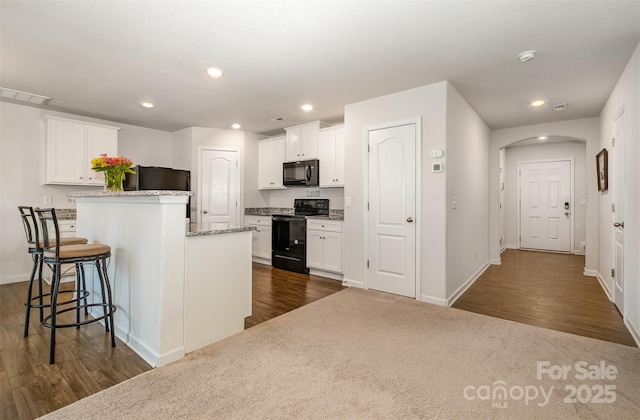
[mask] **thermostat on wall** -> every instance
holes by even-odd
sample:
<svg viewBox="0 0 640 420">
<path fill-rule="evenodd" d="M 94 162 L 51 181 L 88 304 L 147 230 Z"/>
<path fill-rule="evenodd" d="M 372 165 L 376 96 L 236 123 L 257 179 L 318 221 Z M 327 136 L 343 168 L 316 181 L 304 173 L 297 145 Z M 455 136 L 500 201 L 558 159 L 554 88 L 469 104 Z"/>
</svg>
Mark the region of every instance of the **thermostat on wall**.
<svg viewBox="0 0 640 420">
<path fill-rule="evenodd" d="M 443 156 L 443 150 L 439 149 L 435 149 L 430 151 L 430 156 L 433 158 L 439 158 Z"/>
<path fill-rule="evenodd" d="M 432 172 L 437 173 L 442 172 L 442 163 L 433 163 L 432 166 Z"/>
</svg>

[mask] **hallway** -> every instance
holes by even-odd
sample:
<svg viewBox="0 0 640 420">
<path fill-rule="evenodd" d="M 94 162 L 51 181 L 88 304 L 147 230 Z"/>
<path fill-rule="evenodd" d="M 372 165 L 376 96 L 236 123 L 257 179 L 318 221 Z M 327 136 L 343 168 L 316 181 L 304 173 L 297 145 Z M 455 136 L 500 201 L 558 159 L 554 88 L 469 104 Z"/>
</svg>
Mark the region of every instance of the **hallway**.
<svg viewBox="0 0 640 420">
<path fill-rule="evenodd" d="M 491 265 L 451 307 L 531 325 L 636 347 L 634 340 L 624 324 L 621 316 L 614 304 L 610 301 L 596 278 L 583 276 L 584 256 L 526 251 L 509 249 L 501 254 L 502 265 Z"/>
</svg>

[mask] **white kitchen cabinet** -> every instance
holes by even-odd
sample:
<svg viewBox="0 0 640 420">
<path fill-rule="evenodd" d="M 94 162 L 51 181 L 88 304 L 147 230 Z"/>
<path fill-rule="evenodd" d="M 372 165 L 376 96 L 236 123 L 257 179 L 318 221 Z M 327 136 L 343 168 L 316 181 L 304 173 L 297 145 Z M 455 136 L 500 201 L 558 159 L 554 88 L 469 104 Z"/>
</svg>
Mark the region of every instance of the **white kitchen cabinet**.
<svg viewBox="0 0 640 420">
<path fill-rule="evenodd" d="M 251 226 L 256 228 L 256 230 L 252 232 L 252 256 L 261 259 L 271 261 L 272 231 L 272 220 L 271 216 L 246 216 L 246 225 Z M 255 261 L 260 262 L 260 259 Z"/>
<path fill-rule="evenodd" d="M 319 134 L 318 146 L 318 150 L 320 165 L 320 187 L 344 187 L 344 126 L 332 127 L 321 130 Z"/>
<path fill-rule="evenodd" d="M 258 142 L 258 169 L 259 189 L 280 189 L 284 188 L 283 183 L 283 163 L 285 160 L 285 138 L 281 137 Z"/>
<path fill-rule="evenodd" d="M 307 267 L 320 270 L 338 273 L 342 273 L 342 222 L 317 219 L 307 219 Z"/>
<path fill-rule="evenodd" d="M 326 124 L 319 121 L 316 121 L 311 123 L 303 124 L 287 128 L 285 128 L 286 132 L 286 145 L 285 152 L 286 162 L 306 160 L 318 159 L 318 136 L 320 128 L 324 128 Z"/>
<path fill-rule="evenodd" d="M 91 159 L 105 153 L 111 156 L 117 156 L 118 150 L 118 132 L 119 128 L 115 127 L 93 124 L 61 118 L 47 117 L 46 157 L 46 184 L 82 185 L 104 185 L 104 173 L 91 171 Z"/>
</svg>

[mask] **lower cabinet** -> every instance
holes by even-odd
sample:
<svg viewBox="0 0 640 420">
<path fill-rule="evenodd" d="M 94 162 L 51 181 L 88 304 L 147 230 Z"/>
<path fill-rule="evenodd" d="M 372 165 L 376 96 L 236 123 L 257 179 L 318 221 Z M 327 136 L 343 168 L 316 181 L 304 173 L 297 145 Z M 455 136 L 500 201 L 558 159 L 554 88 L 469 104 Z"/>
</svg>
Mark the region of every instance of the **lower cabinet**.
<svg viewBox="0 0 640 420">
<path fill-rule="evenodd" d="M 258 258 L 271 261 L 271 251 L 272 231 L 271 222 L 272 224 L 271 216 L 246 216 L 246 225 L 251 226 L 256 228 L 256 230 L 252 232 L 252 256 Z"/>
<path fill-rule="evenodd" d="M 307 267 L 315 269 L 338 273 L 342 273 L 342 222 L 316 219 L 307 219 Z"/>
</svg>

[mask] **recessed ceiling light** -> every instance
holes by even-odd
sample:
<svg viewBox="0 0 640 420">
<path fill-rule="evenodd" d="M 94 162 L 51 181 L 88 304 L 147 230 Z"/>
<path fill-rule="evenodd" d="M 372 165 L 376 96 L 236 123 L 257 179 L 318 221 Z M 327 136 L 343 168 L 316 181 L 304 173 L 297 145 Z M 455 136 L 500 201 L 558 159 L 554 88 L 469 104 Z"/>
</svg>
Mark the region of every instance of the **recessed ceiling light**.
<svg viewBox="0 0 640 420">
<path fill-rule="evenodd" d="M 207 68 L 207 72 L 211 78 L 218 78 L 222 76 L 223 75 L 223 71 L 219 68 L 213 67 L 209 67 L 211 68 Z"/>
<path fill-rule="evenodd" d="M 545 136 L 539 136 L 538 139 L 541 140 L 545 140 L 549 137 Z"/>
<path fill-rule="evenodd" d="M 313 105 L 309 104 L 305 104 L 301 106 L 301 109 L 307 112 L 313 110 Z"/>
<path fill-rule="evenodd" d="M 142 102 L 141 101 L 141 105 L 146 108 L 153 108 L 154 106 L 154 104 L 150 102 L 146 101 Z"/>
<path fill-rule="evenodd" d="M 238 123 L 235 123 L 230 126 L 234 129 L 240 129 L 241 127 L 242 126 Z"/>
<path fill-rule="evenodd" d="M 523 52 L 522 51 L 519 55 L 519 58 L 522 63 L 529 61 L 534 59 L 537 52 L 536 50 L 528 50 Z"/>
<path fill-rule="evenodd" d="M 531 106 L 538 108 L 544 105 L 545 103 L 545 101 L 541 99 L 538 99 L 531 102 Z"/>
</svg>

